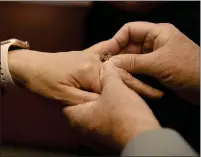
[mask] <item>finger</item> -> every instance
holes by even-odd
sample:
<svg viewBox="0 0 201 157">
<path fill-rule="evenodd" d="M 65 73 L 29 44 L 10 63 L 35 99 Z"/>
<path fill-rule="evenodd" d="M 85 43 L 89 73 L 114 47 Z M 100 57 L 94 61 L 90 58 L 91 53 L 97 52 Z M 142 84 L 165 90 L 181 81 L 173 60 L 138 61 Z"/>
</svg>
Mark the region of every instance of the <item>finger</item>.
<svg viewBox="0 0 201 157">
<path fill-rule="evenodd" d="M 101 81 L 101 83 L 103 90 L 108 86 L 110 87 L 108 88 L 114 88 L 114 89 L 118 87 L 118 85 L 124 84 L 123 83 L 120 76 L 117 71 L 116 68 L 112 62 L 108 61 L 106 61 L 103 65 L 101 71 L 100 77 Z"/>
<path fill-rule="evenodd" d="M 126 24 L 114 35 L 113 39 L 114 38 L 118 44 L 119 48 L 122 49 L 126 47 L 130 41 L 137 43 L 142 43 L 144 42 L 146 37 L 151 29 L 157 26 L 157 24 L 148 22 L 131 22 Z"/>
<path fill-rule="evenodd" d="M 121 76 L 124 83 L 130 88 L 139 94 L 146 97 L 150 98 L 157 99 L 161 98 L 164 94 L 163 92 L 150 86 L 135 78 L 130 74 L 124 70 L 119 68 L 118 69 L 118 70 Z"/>
<path fill-rule="evenodd" d="M 136 73 L 147 74 L 151 76 L 154 75 L 154 74 L 158 67 L 157 68 L 155 63 L 157 58 L 157 57 L 155 53 L 151 53 L 147 54 L 122 54 L 115 56 L 114 56 L 109 60 L 111 61 L 118 67 L 125 70 L 130 73 Z"/>
<path fill-rule="evenodd" d="M 111 98 L 120 100 L 121 97 L 132 95 L 132 97 L 137 97 L 139 98 L 137 93 L 126 86 L 122 80 L 121 76 L 119 75 L 118 70 L 111 61 L 106 61 L 103 65 L 101 72 L 100 78 L 101 78 L 102 91 L 101 96 L 102 97 L 105 99 L 109 99 L 106 101 L 111 101 Z"/>
<path fill-rule="evenodd" d="M 90 92 L 81 90 L 80 89 L 68 86 L 64 86 L 63 93 L 60 99 L 65 103 L 69 105 L 74 105 L 84 103 L 91 101 L 97 100 L 98 99 L 100 95 L 95 93 Z"/>
<path fill-rule="evenodd" d="M 116 55 L 120 50 L 118 45 L 115 39 L 111 38 L 113 39 L 111 39 L 104 41 L 98 43 L 84 50 L 85 51 L 90 53 L 94 53 L 100 55 L 103 53 L 108 52 L 112 55 Z"/>
<path fill-rule="evenodd" d="M 79 105 L 65 107 L 63 110 L 64 115 L 66 116 L 70 123 L 73 127 L 85 127 L 83 128 L 89 127 L 88 125 L 94 118 L 92 113 L 93 111 L 93 109 L 95 105 L 96 101 L 91 101 L 93 102 L 82 103 L 84 104 L 77 104 Z"/>
<path fill-rule="evenodd" d="M 121 50 L 119 54 L 139 54 L 143 53 L 143 47 L 142 46 L 144 45 L 140 44 L 134 43 L 136 44 L 130 43 L 132 44 L 128 44 L 128 46 L 127 46 Z"/>
</svg>

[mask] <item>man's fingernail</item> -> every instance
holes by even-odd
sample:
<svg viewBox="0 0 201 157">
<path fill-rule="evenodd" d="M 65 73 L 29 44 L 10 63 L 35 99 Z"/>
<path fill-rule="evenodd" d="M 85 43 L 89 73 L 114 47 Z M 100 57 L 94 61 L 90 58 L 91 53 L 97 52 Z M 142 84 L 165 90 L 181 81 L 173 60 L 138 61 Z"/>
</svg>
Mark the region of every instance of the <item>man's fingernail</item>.
<svg viewBox="0 0 201 157">
<path fill-rule="evenodd" d="M 104 76 L 104 72 L 108 71 L 113 64 L 111 64 L 111 61 L 108 61 L 104 62 L 102 67 L 100 71 L 100 80 L 102 80 Z"/>
<path fill-rule="evenodd" d="M 117 66 L 121 65 L 120 64 L 120 60 L 118 59 L 111 58 L 110 61 Z"/>
<path fill-rule="evenodd" d="M 110 61 L 106 61 L 103 65 L 103 69 L 104 71 L 108 70 L 112 67 L 114 67 L 114 64 Z"/>
</svg>

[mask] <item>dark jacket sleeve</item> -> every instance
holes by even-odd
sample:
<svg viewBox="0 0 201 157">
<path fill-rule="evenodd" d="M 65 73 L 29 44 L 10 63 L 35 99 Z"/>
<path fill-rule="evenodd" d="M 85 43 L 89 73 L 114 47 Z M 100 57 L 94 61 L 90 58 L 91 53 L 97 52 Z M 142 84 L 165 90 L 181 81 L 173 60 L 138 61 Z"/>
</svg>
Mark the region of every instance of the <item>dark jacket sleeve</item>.
<svg viewBox="0 0 201 157">
<path fill-rule="evenodd" d="M 127 144 L 122 153 L 121 156 L 198 156 L 197 154 L 190 146 L 180 135 L 180 134 L 175 131 L 174 130 L 161 128 L 162 129 L 158 129 L 150 131 L 145 132 L 138 136 Z"/>
</svg>

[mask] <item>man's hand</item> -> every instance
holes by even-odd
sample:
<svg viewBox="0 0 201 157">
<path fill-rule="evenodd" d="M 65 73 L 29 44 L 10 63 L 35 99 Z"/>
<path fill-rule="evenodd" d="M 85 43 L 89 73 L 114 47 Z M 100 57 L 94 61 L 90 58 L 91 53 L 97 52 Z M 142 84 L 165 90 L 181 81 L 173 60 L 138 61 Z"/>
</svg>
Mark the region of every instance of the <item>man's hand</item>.
<svg viewBox="0 0 201 157">
<path fill-rule="evenodd" d="M 12 76 L 16 82 L 20 82 L 24 81 L 26 86 L 32 91 L 44 96 L 58 100 L 60 100 L 70 105 L 82 103 L 94 100 L 98 98 L 101 91 L 99 72 L 101 68 L 102 64 L 100 55 L 104 52 L 110 52 L 112 55 L 118 52 L 118 46 L 114 40 L 109 40 L 97 44 L 89 48 L 82 51 L 77 51 L 54 53 L 45 53 L 27 50 L 17 50 L 9 52 L 9 68 Z M 162 96 L 162 92 L 156 90 L 134 78 L 126 72 L 122 70 L 119 70 L 125 83 L 131 88 L 143 95 L 156 98 Z"/>
<path fill-rule="evenodd" d="M 117 33 L 114 38 L 118 43 L 122 51 L 123 55 L 114 56 L 111 60 L 115 63 L 116 66 L 125 70 L 131 73 L 137 73 L 146 74 L 154 77 L 161 81 L 164 84 L 179 93 L 181 93 L 185 91 L 198 92 L 200 87 L 200 50 L 199 46 L 192 41 L 171 24 L 157 24 L 145 22 L 130 22 L 132 23 L 125 24 Z"/>
<path fill-rule="evenodd" d="M 134 138 L 142 132 L 158 128 L 161 127 L 150 109 L 143 99 L 135 92 L 128 88 L 123 82 L 114 65 L 110 61 L 106 61 L 103 65 L 101 72 L 101 80 L 102 90 L 101 95 L 97 101 L 93 101 L 83 104 L 79 104 L 75 106 L 71 106 L 64 108 L 64 113 L 74 128 L 75 127 L 81 129 L 84 137 L 86 138 L 85 143 L 91 142 L 95 143 L 94 141 L 103 145 L 108 144 L 107 146 L 113 148 L 119 148 L 120 151 L 130 140 Z"/>
</svg>

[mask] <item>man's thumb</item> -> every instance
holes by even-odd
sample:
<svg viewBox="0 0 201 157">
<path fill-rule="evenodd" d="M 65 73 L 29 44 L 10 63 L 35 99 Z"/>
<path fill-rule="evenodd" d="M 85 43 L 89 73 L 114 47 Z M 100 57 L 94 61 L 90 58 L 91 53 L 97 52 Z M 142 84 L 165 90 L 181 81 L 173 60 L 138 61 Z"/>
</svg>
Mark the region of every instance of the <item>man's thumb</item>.
<svg viewBox="0 0 201 157">
<path fill-rule="evenodd" d="M 118 84 L 123 83 L 120 75 L 118 74 L 116 66 L 110 61 L 106 61 L 106 63 L 105 61 L 101 70 L 100 76 L 101 82 L 102 87 L 104 88 L 106 86 L 114 86 L 114 87 Z"/>
<path fill-rule="evenodd" d="M 119 68 L 126 70 L 128 72 L 133 73 L 137 73 L 148 74 L 152 73 L 154 69 L 153 67 L 154 55 L 150 53 L 148 54 L 122 54 L 114 56 L 109 60 L 115 63 L 113 64 Z"/>
</svg>

